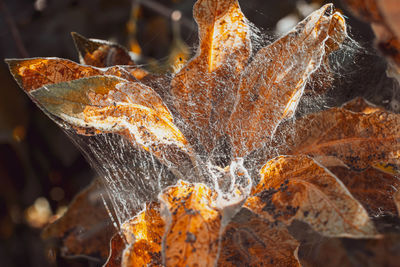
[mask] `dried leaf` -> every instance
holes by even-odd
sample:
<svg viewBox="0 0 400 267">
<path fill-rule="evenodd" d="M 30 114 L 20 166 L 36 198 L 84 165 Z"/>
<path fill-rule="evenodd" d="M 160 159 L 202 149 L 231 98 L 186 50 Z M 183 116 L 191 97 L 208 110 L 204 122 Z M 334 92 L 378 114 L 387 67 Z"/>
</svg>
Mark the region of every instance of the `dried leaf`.
<svg viewBox="0 0 400 267">
<path fill-rule="evenodd" d="M 112 223 L 108 213 L 103 203 L 101 196 L 104 192 L 100 185 L 99 180 L 95 180 L 91 185 L 77 195 L 71 203 L 65 214 L 60 218 L 45 228 L 42 233 L 42 237 L 46 239 L 53 238 L 61 239 L 62 243 L 61 253 L 65 256 L 86 256 L 96 258 L 106 259 L 109 253 L 109 241 L 116 231 Z"/>
<path fill-rule="evenodd" d="M 167 224 L 167 230 L 163 242 L 163 250 L 165 254 L 165 262 L 166 266 L 213 266 L 217 258 L 218 252 L 219 237 L 221 224 L 221 214 L 214 205 L 214 193 L 203 184 L 190 184 L 179 180 L 176 186 L 168 188 L 159 198 L 168 210 L 170 215 L 166 218 Z"/>
<path fill-rule="evenodd" d="M 75 80 L 82 78 L 101 75 L 113 75 L 128 80 L 135 81 L 135 78 L 131 74 L 121 67 L 116 66 L 104 69 L 101 69 L 89 66 L 81 65 L 69 60 L 57 58 L 33 58 L 31 59 L 10 59 L 6 60 L 9 66 L 11 72 L 21 88 L 22 88 L 27 92 L 37 89 L 45 85 L 53 84 Z"/>
<path fill-rule="evenodd" d="M 395 204 L 397 208 L 398 215 L 400 216 L 400 190 L 397 190 L 393 197 Z"/>
<path fill-rule="evenodd" d="M 221 250 L 218 262 L 218 266 L 292 266 L 300 266 L 295 256 L 295 252 L 299 244 L 289 233 L 285 226 L 272 223 L 262 219 L 247 208 L 242 208 L 226 227 L 221 239 Z"/>
<path fill-rule="evenodd" d="M 253 211 L 271 222 L 275 221 L 290 225 L 294 219 L 308 223 L 314 230 L 326 236 L 335 236 L 366 237 L 375 235 L 376 231 L 365 210 L 358 201 L 354 199 L 341 182 L 331 173 L 311 159 L 305 156 L 282 156 L 271 160 L 260 170 L 261 180 L 257 187 L 253 191 L 253 197 L 248 198 L 245 205 Z"/>
<path fill-rule="evenodd" d="M 344 23 L 336 23 L 339 21 L 344 22 L 343 17 L 338 12 L 332 13 L 333 5 L 326 5 L 313 13 L 298 25 L 294 30 L 265 48 L 261 49 L 244 72 L 239 88 L 238 98 L 228 126 L 228 132 L 234 146 L 234 155 L 241 157 L 260 147 L 271 138 L 281 121 L 292 116 L 303 93 L 306 83 L 310 76 L 320 65 L 324 57 L 327 40 L 339 39 L 346 35 L 346 28 Z M 338 27 L 333 36 L 328 36 L 333 33 L 331 29 L 332 24 Z"/>
<path fill-rule="evenodd" d="M 204 147 L 209 151 L 213 148 L 214 136 L 222 133 L 223 125 L 228 118 L 234 103 L 239 75 L 243 69 L 250 55 L 250 30 L 245 18 L 239 7 L 237 0 L 222 0 L 218 1 L 208 0 L 198 0 L 194 8 L 194 15 L 199 27 L 199 37 L 200 41 L 198 55 L 187 64 L 173 79 L 171 92 L 174 100 L 174 105 L 192 132 L 198 134 L 194 137 L 199 139 Z"/>
<path fill-rule="evenodd" d="M 274 142 L 271 146 L 276 148 L 275 153 L 288 155 L 297 154 L 295 155 L 305 154 L 313 157 L 326 166 L 336 166 L 345 164 L 352 169 L 359 171 L 381 162 L 390 163 L 396 165 L 400 165 L 400 115 L 384 111 L 377 111 L 369 114 L 353 112 L 342 108 L 332 108 L 321 112 L 312 114 L 296 120 L 294 124 L 288 123 L 279 128 L 277 136 Z"/>
<path fill-rule="evenodd" d="M 370 267 L 377 266 L 398 266 L 400 258 L 400 245 L 399 247 L 400 237 L 398 234 L 389 234 L 379 239 L 351 239 L 343 238 L 339 239 L 335 238 L 320 238 L 314 242 L 309 243 L 304 245 L 302 244 L 299 249 L 299 258 L 303 266 L 307 267 L 320 266 L 334 267 L 339 266 L 349 267 L 362 266 L 366 266 Z"/>
<path fill-rule="evenodd" d="M 90 65 L 97 67 L 108 67 L 116 65 L 135 65 L 128 51 L 123 47 L 118 44 L 106 41 L 94 39 L 88 39 L 77 33 L 71 33 L 75 43 L 75 45 L 79 53 L 80 63 Z"/>
<path fill-rule="evenodd" d="M 108 258 L 104 265 L 104 267 L 119 267 L 121 266 L 122 258 L 122 253 L 126 246 L 126 244 L 119 233 L 117 233 L 111 238 L 110 245 L 110 249 Z"/>
<path fill-rule="evenodd" d="M 151 88 L 139 83 L 134 83 L 112 76 L 95 76 L 72 81 L 45 86 L 30 92 L 31 96 L 49 113 L 76 127 L 79 134 L 119 133 L 144 149 L 151 152 L 159 158 L 161 162 L 165 164 L 179 176 L 178 167 L 182 169 L 187 165 L 192 165 L 188 145 L 183 135 L 173 124 L 171 114 L 160 98 Z"/>
<path fill-rule="evenodd" d="M 340 179 L 353 196 L 363 205 L 370 215 L 371 217 L 375 217 L 384 213 L 390 213 L 395 214 L 397 213 L 395 204 L 392 197 L 395 192 L 400 189 L 400 182 L 398 177 L 377 170 L 373 168 L 368 168 L 367 170 L 360 172 L 356 172 L 343 167 L 332 167 L 328 169 Z"/>
<path fill-rule="evenodd" d="M 161 248 L 161 243 L 165 228 L 165 224 L 160 214 L 160 205 L 157 203 L 147 204 L 146 209 L 137 215 L 132 219 L 121 226 L 124 235 L 128 245 L 123 253 L 122 266 L 126 267 L 130 266 L 134 267 L 149 266 L 162 266 Z"/>
</svg>

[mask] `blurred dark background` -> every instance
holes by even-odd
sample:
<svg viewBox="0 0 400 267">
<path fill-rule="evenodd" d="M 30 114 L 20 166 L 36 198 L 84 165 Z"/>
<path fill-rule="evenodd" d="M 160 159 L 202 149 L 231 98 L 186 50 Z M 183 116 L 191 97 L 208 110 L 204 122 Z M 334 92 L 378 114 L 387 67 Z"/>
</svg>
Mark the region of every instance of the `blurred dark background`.
<svg viewBox="0 0 400 267">
<path fill-rule="evenodd" d="M 111 1 L 105 0 L 0 0 L 0 266 L 96 266 L 96 264 L 84 259 L 80 260 L 63 259 L 49 250 L 46 243 L 40 237 L 41 228 L 55 215 L 63 212 L 75 194 L 87 185 L 95 175 L 85 160 L 63 132 L 34 105 L 13 80 L 4 62 L 4 58 L 39 57 L 60 57 L 79 61 L 69 32 L 75 31 L 87 37 L 114 41 L 124 45 L 136 53 L 138 60 L 147 69 L 160 72 L 168 71 L 172 53 L 179 52 L 192 53 L 196 47 L 197 37 L 196 25 L 192 18 L 192 7 L 195 0 L 144 0 L 140 1 L 118 0 Z M 374 102 L 396 110 L 399 96 L 398 89 L 390 79 L 385 77 L 385 62 L 375 51 L 372 46 L 373 35 L 368 25 L 357 20 L 348 13 L 338 1 L 333 1 L 336 7 L 344 12 L 349 24 L 351 37 L 358 42 L 359 46 L 351 56 L 351 60 L 342 66 L 342 75 L 337 80 L 324 105 L 339 104 L 356 96 L 361 95 Z M 319 7 L 326 1 L 266 0 L 241 0 L 240 4 L 245 15 L 271 40 L 311 10 Z M 181 11 L 182 18 L 174 24 L 171 19 L 172 11 Z M 131 8 L 138 5 L 137 9 Z"/>
</svg>

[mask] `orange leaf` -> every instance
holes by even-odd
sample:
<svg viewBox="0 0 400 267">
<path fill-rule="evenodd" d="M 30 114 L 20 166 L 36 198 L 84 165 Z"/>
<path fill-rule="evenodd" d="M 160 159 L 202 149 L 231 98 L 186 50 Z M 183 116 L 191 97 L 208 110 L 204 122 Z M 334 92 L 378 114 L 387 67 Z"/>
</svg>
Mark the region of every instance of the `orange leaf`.
<svg viewBox="0 0 400 267">
<path fill-rule="evenodd" d="M 46 239 L 53 238 L 61 239 L 62 243 L 62 254 L 65 256 L 85 256 L 106 259 L 109 252 L 109 241 L 116 231 L 115 227 L 113 226 L 110 218 L 101 198 L 102 190 L 99 180 L 95 180 L 89 187 L 79 193 L 70 204 L 68 209 L 64 215 L 53 223 L 47 226 L 42 233 L 42 237 Z"/>
<path fill-rule="evenodd" d="M 231 222 L 227 225 L 221 239 L 221 250 L 217 266 L 280 266 L 284 267 L 291 266 L 300 266 L 295 256 L 295 252 L 299 244 L 289 233 L 285 226 L 274 224 L 264 220 L 247 208 L 242 208 L 234 217 Z"/>
<path fill-rule="evenodd" d="M 57 58 L 34 58 L 30 59 L 7 59 L 6 61 L 8 64 L 11 72 L 21 88 L 22 88 L 27 92 L 37 89 L 45 85 L 47 85 L 75 80 L 82 78 L 101 75 L 110 75 L 119 77 L 131 81 L 136 81 L 136 79 L 128 72 L 129 68 L 120 66 L 115 66 L 108 68 L 104 68 L 100 69 L 95 67 L 81 65 L 69 60 Z"/>
<path fill-rule="evenodd" d="M 245 71 L 239 86 L 238 98 L 233 112 L 230 119 L 227 131 L 231 138 L 234 146 L 234 156 L 242 157 L 254 150 L 261 147 L 271 138 L 281 121 L 292 116 L 302 95 L 307 81 L 312 73 L 318 69 L 324 57 L 327 40 L 341 40 L 346 34 L 346 29 L 343 17 L 337 12 L 332 14 L 333 5 L 326 5 L 313 13 L 303 21 L 293 30 L 283 37 L 259 51 Z M 331 27 L 336 28 L 333 32 Z"/>
<path fill-rule="evenodd" d="M 130 266 L 134 267 L 149 266 L 162 266 L 161 248 L 161 243 L 165 228 L 165 224 L 160 215 L 160 205 L 157 203 L 151 203 L 146 205 L 146 209 L 121 226 L 124 235 L 128 245 L 123 253 L 122 266 L 126 267 Z"/>
<path fill-rule="evenodd" d="M 331 173 L 306 156 L 282 156 L 271 160 L 265 165 L 260 172 L 261 176 L 261 181 L 253 191 L 254 196 L 247 199 L 245 205 L 253 211 L 271 222 L 282 222 L 289 226 L 295 218 L 308 224 L 315 230 L 326 236 L 335 236 L 366 237 L 375 235 L 375 229 L 365 210 L 358 201 L 354 199 L 342 183 Z"/>
<path fill-rule="evenodd" d="M 221 223 L 221 214 L 214 205 L 214 193 L 203 184 L 192 184 L 181 181 L 179 181 L 176 186 L 168 188 L 159 198 L 169 211 L 169 215 L 166 219 L 167 223 L 167 227 L 166 234 L 163 241 L 163 251 L 165 251 L 165 262 L 166 266 L 200 266 L 213 266 L 217 260 L 218 252 L 219 238 Z"/>
<path fill-rule="evenodd" d="M 237 0 L 198 0 L 194 8 L 194 15 L 199 27 L 199 37 L 200 41 L 198 55 L 187 64 L 173 79 L 171 92 L 174 100 L 174 105 L 186 123 L 205 148 L 209 151 L 214 147 L 214 136 L 222 133 L 223 124 L 228 118 L 234 103 L 239 75 L 243 69 L 250 55 L 250 30 L 245 18 L 239 7 Z"/>
</svg>

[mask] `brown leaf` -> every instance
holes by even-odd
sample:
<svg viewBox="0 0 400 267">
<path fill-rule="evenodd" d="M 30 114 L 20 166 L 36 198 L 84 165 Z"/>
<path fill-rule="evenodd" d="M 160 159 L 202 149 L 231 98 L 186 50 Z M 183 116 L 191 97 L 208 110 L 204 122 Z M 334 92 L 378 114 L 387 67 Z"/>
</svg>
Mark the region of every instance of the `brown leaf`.
<svg viewBox="0 0 400 267">
<path fill-rule="evenodd" d="M 165 228 L 165 224 L 160 214 L 160 205 L 157 203 L 151 203 L 146 205 L 146 209 L 127 222 L 123 224 L 121 228 L 128 245 L 123 253 L 122 266 L 126 267 L 131 266 L 162 266 L 161 248 L 161 243 Z"/>
<path fill-rule="evenodd" d="M 116 233 L 111 239 L 110 244 L 110 248 L 108 258 L 104 265 L 104 267 L 119 267 L 121 266 L 122 258 L 122 253 L 126 246 L 126 244 L 119 233 Z"/>
<path fill-rule="evenodd" d="M 356 172 L 343 167 L 332 167 L 328 169 L 341 180 L 353 196 L 363 205 L 372 218 L 383 213 L 388 213 L 397 214 L 396 206 L 392 196 L 398 190 L 400 190 L 400 182 L 398 177 L 377 170 L 373 168 L 368 168 L 367 170 L 360 172 Z"/>
<path fill-rule="evenodd" d="M 154 154 L 176 174 L 180 176 L 178 168 L 183 169 L 191 166 L 191 159 L 188 145 L 185 138 L 172 122 L 172 116 L 160 98 L 151 88 L 139 83 L 128 82 L 120 78 L 109 76 L 96 76 L 87 78 L 45 86 L 30 92 L 31 96 L 49 113 L 78 128 L 77 133 L 82 134 L 117 133 L 127 137 L 133 143 Z"/>
<path fill-rule="evenodd" d="M 277 225 L 262 219 L 250 210 L 246 208 L 242 208 L 227 225 L 221 238 L 221 250 L 218 262 L 218 266 L 279 266 L 285 267 L 290 266 L 300 266 L 295 256 L 295 252 L 299 244 L 288 232 L 285 226 L 281 224 Z"/>
<path fill-rule="evenodd" d="M 354 199 L 341 182 L 331 173 L 311 159 L 305 156 L 281 156 L 267 162 L 260 172 L 261 176 L 261 181 L 253 191 L 254 196 L 247 199 L 245 206 L 269 221 L 273 222 L 275 221 L 290 225 L 294 219 L 308 223 L 314 230 L 326 236 L 339 236 L 366 237 L 375 235 L 376 231 L 365 210 L 358 201 Z"/>
<path fill-rule="evenodd" d="M 204 147 L 209 151 L 214 147 L 214 135 L 220 135 L 224 124 L 228 118 L 234 103 L 239 75 L 243 69 L 250 55 L 250 30 L 245 18 L 239 7 L 237 0 L 222 0 L 218 1 L 208 0 L 198 0 L 194 8 L 194 15 L 199 27 L 199 37 L 200 41 L 198 55 L 187 64 L 172 80 L 172 94 L 176 108 L 193 133 L 196 133 L 195 138 L 199 139 Z"/>
<path fill-rule="evenodd" d="M 47 85 L 75 80 L 82 78 L 100 75 L 113 75 L 128 80 L 135 81 L 135 78 L 131 74 L 121 67 L 117 66 L 101 69 L 89 66 L 81 65 L 69 60 L 57 58 L 34 58 L 30 59 L 7 59 L 6 61 L 8 64 L 11 72 L 21 88 L 22 88 L 27 92 L 37 89 L 45 85 Z"/>
<path fill-rule="evenodd" d="M 400 239 L 400 235 L 392 233 L 378 239 L 368 239 L 326 238 L 321 237 L 317 240 L 300 246 L 299 251 L 299 258 L 303 266 L 307 267 L 320 266 L 334 267 L 339 266 L 349 267 L 364 266 L 372 267 L 375 266 L 398 266 L 400 258 L 400 249 L 399 245 Z"/>
<path fill-rule="evenodd" d="M 398 215 L 400 216 L 400 190 L 397 190 L 393 197 L 395 204 L 397 208 Z"/>
<path fill-rule="evenodd" d="M 293 30 L 283 37 L 259 51 L 244 72 L 239 88 L 238 97 L 227 130 L 233 143 L 235 156 L 242 157 L 254 150 L 261 147 L 271 138 L 281 121 L 292 116 L 303 93 L 306 83 L 310 76 L 320 65 L 324 57 L 327 40 L 340 39 L 347 33 L 343 17 L 337 12 L 333 13 L 333 5 L 326 5 L 313 13 L 303 21 Z M 331 26 L 337 30 L 332 31 Z"/>
<path fill-rule="evenodd" d="M 79 53 L 80 60 L 82 64 L 91 65 L 97 67 L 108 67 L 116 65 L 134 65 L 133 61 L 127 50 L 118 44 L 106 41 L 99 40 L 95 39 L 88 39 L 77 33 L 71 33 L 75 43 L 75 45 Z"/>
<path fill-rule="evenodd" d="M 103 203 L 101 196 L 104 190 L 100 186 L 100 181 L 97 179 L 88 187 L 77 195 L 71 203 L 65 214 L 60 218 L 45 228 L 42 233 L 42 237 L 46 239 L 53 238 L 61 239 L 62 243 L 61 253 L 65 256 L 87 256 L 97 258 L 106 259 L 109 253 L 109 242 L 112 236 L 115 234 L 116 230 L 112 223 L 108 213 Z"/>
<path fill-rule="evenodd" d="M 332 108 L 321 112 L 311 114 L 296 120 L 295 123 L 287 123 L 278 129 L 278 133 L 271 147 L 275 147 L 276 151 L 272 153 L 290 155 L 294 154 L 298 155 L 303 154 L 311 156 L 326 166 L 336 166 L 344 164 L 353 169 L 359 171 L 381 162 L 390 163 L 396 165 L 400 165 L 400 115 L 384 111 L 377 111 L 368 114 L 349 111 L 344 108 Z"/>
<path fill-rule="evenodd" d="M 344 1 L 355 15 L 366 21 L 371 23 L 372 28 L 376 36 L 377 42 L 377 46 L 385 56 L 386 56 L 390 63 L 394 63 L 394 65 L 390 64 L 389 69 L 395 72 L 392 76 L 396 77 L 400 72 L 400 22 L 399 15 L 400 9 L 397 0 L 369 0 L 365 1 L 359 0 L 346 0 Z"/>
<path fill-rule="evenodd" d="M 217 260 L 218 252 L 219 238 L 221 223 L 221 214 L 214 205 L 214 201 L 215 193 L 202 184 L 192 184 L 181 181 L 179 181 L 176 186 L 168 188 L 159 198 L 169 211 L 169 215 L 166 219 L 168 227 L 163 242 L 163 250 L 165 253 L 165 262 L 166 266 L 213 266 Z"/>
</svg>

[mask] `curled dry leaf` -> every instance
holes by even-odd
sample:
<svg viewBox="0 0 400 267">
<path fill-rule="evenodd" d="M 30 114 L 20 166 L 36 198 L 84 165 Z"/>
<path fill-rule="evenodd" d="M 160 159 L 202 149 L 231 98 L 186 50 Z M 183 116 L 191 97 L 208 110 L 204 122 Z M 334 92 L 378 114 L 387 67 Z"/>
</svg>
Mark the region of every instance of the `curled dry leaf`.
<svg viewBox="0 0 400 267">
<path fill-rule="evenodd" d="M 329 168 L 332 173 L 339 178 L 354 197 L 363 205 L 372 218 L 384 214 L 397 214 L 395 202 L 392 197 L 395 192 L 400 189 L 400 180 L 394 175 L 388 174 L 371 167 L 361 172 L 353 171 L 345 167 L 338 166 Z"/>
<path fill-rule="evenodd" d="M 267 162 L 260 172 L 261 176 L 261 181 L 253 191 L 253 196 L 248 198 L 244 205 L 264 218 L 272 222 L 281 222 L 286 225 L 290 225 L 294 219 L 308 223 L 314 230 L 326 236 L 335 236 L 366 237 L 375 235 L 376 231 L 365 210 L 358 201 L 354 199 L 342 183 L 334 175 L 311 159 L 305 156 L 281 156 Z"/>
<path fill-rule="evenodd" d="M 234 146 L 234 155 L 241 157 L 257 148 L 261 147 L 271 138 L 280 122 L 292 116 L 303 93 L 306 83 L 310 76 L 320 66 L 325 54 L 325 46 L 329 39 L 332 47 L 343 41 L 346 34 L 346 28 L 343 17 L 337 12 L 333 13 L 333 5 L 327 5 L 314 12 L 297 26 L 294 30 L 270 45 L 260 50 L 246 69 L 242 77 L 234 110 L 230 118 L 227 130 Z"/>
<path fill-rule="evenodd" d="M 10 59 L 6 60 L 9 66 L 11 72 L 20 86 L 28 93 L 45 85 L 47 85 L 70 81 L 88 77 L 103 75 L 111 75 L 132 81 L 137 81 L 129 72 L 119 66 L 115 66 L 101 69 L 89 66 L 81 65 L 66 59 L 52 58 L 33 58 L 31 59 Z"/>
<path fill-rule="evenodd" d="M 212 266 L 215 264 L 218 254 L 219 238 L 222 216 L 214 204 L 215 193 L 203 184 L 192 184 L 181 181 L 179 181 L 176 186 L 168 188 L 160 197 L 160 199 L 168 211 L 168 217 L 165 218 L 167 225 L 166 233 L 163 242 L 163 250 L 165 258 L 165 266 L 171 266 L 183 267 L 188 266 Z"/>
<path fill-rule="evenodd" d="M 73 32 L 72 35 L 76 47 L 79 52 L 79 57 L 82 64 L 91 65 L 97 67 L 108 67 L 116 65 L 134 65 L 134 62 L 131 57 L 128 51 L 123 47 L 118 44 L 101 40 L 93 39 L 88 39 L 77 33 Z"/>
<path fill-rule="evenodd" d="M 275 224 L 263 219 L 252 211 L 246 208 L 242 208 L 232 219 L 226 227 L 221 237 L 221 249 L 217 266 L 275 266 L 279 267 L 294 266 L 300 266 L 298 260 L 294 254 L 299 244 L 289 233 L 285 226 L 281 224 Z"/>
<path fill-rule="evenodd" d="M 172 81 L 171 93 L 174 98 L 174 105 L 193 133 L 199 134 L 194 138 L 199 139 L 204 147 L 209 151 L 213 148 L 213 136 L 221 134 L 223 126 L 229 116 L 235 100 L 237 82 L 251 52 L 250 41 L 250 29 L 240 8 L 237 0 L 222 0 L 218 1 L 208 0 L 201 0 L 196 2 L 193 12 L 199 27 L 199 37 L 200 41 L 198 55 L 193 59 L 176 75 Z"/>
<path fill-rule="evenodd" d="M 377 111 L 369 114 L 350 111 L 344 108 L 332 108 L 324 111 L 308 115 L 296 120 L 295 123 L 287 123 L 278 129 L 278 134 L 272 146 L 277 149 L 273 153 L 290 155 L 294 154 L 298 155 L 303 154 L 311 156 L 326 166 L 336 166 L 344 164 L 354 170 L 360 171 L 378 163 L 383 162 L 398 165 L 400 164 L 400 115 L 384 111 Z"/>
<path fill-rule="evenodd" d="M 151 203 L 146 206 L 145 210 L 140 213 L 120 227 L 128 245 L 123 253 L 122 260 L 122 266 L 126 267 L 130 266 L 134 267 L 149 266 L 162 266 L 161 248 L 162 249 L 161 244 L 165 229 L 165 224 L 160 214 L 160 205 L 157 203 Z"/>
<path fill-rule="evenodd" d="M 108 213 L 104 205 L 101 195 L 104 191 L 100 185 L 100 181 L 97 179 L 87 188 L 79 193 L 70 204 L 65 214 L 60 218 L 45 228 L 42 233 L 42 237 L 46 239 L 52 238 L 61 239 L 62 244 L 61 253 L 65 256 L 87 256 L 93 258 L 100 258 L 104 260 L 107 258 L 109 251 L 109 241 L 116 231 L 112 223 Z"/>
</svg>

